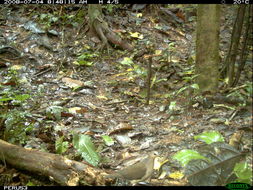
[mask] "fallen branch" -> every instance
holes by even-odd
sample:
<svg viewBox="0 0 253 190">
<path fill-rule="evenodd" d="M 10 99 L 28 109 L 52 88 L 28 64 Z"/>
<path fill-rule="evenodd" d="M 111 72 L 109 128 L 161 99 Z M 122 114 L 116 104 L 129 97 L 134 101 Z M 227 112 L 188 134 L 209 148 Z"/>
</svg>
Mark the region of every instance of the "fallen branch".
<svg viewBox="0 0 253 190">
<path fill-rule="evenodd" d="M 81 178 L 86 184 L 93 185 L 104 185 L 105 183 L 102 170 L 93 167 L 86 164 L 68 159 L 60 155 L 45 152 L 41 152 L 36 150 L 28 149 L 14 145 L 13 145 L 2 140 L 0 140 L 0 160 L 4 163 L 9 164 L 16 168 L 33 172 L 34 173 L 39 174 L 50 177 L 55 181 L 61 185 L 75 186 L 79 184 Z"/>
</svg>

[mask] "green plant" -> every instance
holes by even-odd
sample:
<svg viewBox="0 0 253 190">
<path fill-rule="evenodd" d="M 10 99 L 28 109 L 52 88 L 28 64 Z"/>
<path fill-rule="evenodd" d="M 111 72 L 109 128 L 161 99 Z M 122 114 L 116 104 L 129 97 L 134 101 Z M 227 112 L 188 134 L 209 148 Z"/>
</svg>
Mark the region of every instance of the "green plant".
<svg viewBox="0 0 253 190">
<path fill-rule="evenodd" d="M 245 91 L 246 89 L 247 95 L 248 97 L 252 97 L 252 82 L 246 82 Z"/>
<path fill-rule="evenodd" d="M 155 74 L 152 78 L 150 88 L 151 88 L 155 85 L 156 85 L 161 82 L 163 81 L 167 81 L 167 79 L 165 78 L 158 79 L 157 77 L 157 73 L 155 73 Z"/>
<path fill-rule="evenodd" d="M 52 24 L 56 23 L 59 19 L 59 17 L 54 15 L 50 13 L 46 13 L 48 14 L 41 14 L 39 18 L 41 23 L 46 27 L 44 28 L 49 28 L 53 25 Z"/>
<path fill-rule="evenodd" d="M 189 182 L 193 185 L 224 185 L 235 181 L 237 182 L 252 183 L 252 170 L 246 162 L 241 162 L 241 158 L 245 156 L 233 147 L 225 143 L 223 136 L 219 132 L 215 131 L 208 132 L 204 132 L 194 137 L 195 140 L 200 140 L 208 144 L 199 147 L 198 151 L 192 150 L 183 150 L 176 153 L 172 158 L 176 160 L 185 168 L 185 173 L 188 177 Z"/>
<path fill-rule="evenodd" d="M 25 101 L 26 99 L 30 98 L 30 95 L 28 94 L 23 94 L 19 95 L 10 93 L 3 93 L 5 94 L 1 94 L 4 96 L 0 96 L 0 102 L 16 101 L 15 104 L 18 104 Z"/>
<path fill-rule="evenodd" d="M 138 77 L 143 78 L 147 76 L 147 72 L 146 69 L 134 63 L 131 58 L 127 57 L 124 57 L 122 61 L 118 62 L 122 65 L 126 67 L 127 67 L 127 72 L 124 73 L 125 76 L 126 74 L 129 78 L 129 80 L 133 80 Z"/>
<path fill-rule="evenodd" d="M 199 153 L 197 151 L 191 150 L 182 150 L 178 152 L 173 156 L 173 159 L 178 160 L 181 164 L 182 166 L 186 166 L 191 160 L 196 159 L 207 159 L 207 158 L 203 156 Z"/>
<path fill-rule="evenodd" d="M 11 143 L 15 143 L 24 144 L 27 140 L 28 139 L 27 134 L 31 132 L 32 131 L 34 127 L 33 123 L 28 120 L 28 116 L 32 116 L 27 112 L 15 110 L 13 110 L 6 113 L 0 115 L 0 118 L 4 120 L 5 121 L 4 140 L 5 140 Z"/>
<path fill-rule="evenodd" d="M 10 101 L 12 105 L 19 105 L 23 103 L 28 99 L 30 98 L 30 95 L 25 93 L 18 88 L 17 86 L 21 84 L 22 83 L 22 79 L 21 81 L 18 74 L 18 70 L 22 68 L 18 66 L 13 65 L 4 76 L 5 81 L 3 82 L 7 85 L 0 85 L 0 105 L 2 105 L 5 103 L 10 103 Z"/>
<path fill-rule="evenodd" d="M 82 157 L 83 158 L 88 162 L 94 166 L 97 166 L 101 159 L 100 155 L 96 152 L 95 147 L 91 139 L 88 135 L 85 135 L 73 134 L 73 142 L 72 142 L 75 148 Z"/>
<path fill-rule="evenodd" d="M 102 138 L 106 145 L 108 146 L 112 146 L 115 142 L 114 141 L 110 136 L 106 135 L 102 135 Z"/>
<path fill-rule="evenodd" d="M 54 106 L 47 107 L 46 111 L 46 115 L 49 119 L 53 119 L 60 120 L 61 118 L 61 114 L 64 110 L 64 108 L 60 106 L 56 106 L 52 105 Z"/>
<path fill-rule="evenodd" d="M 177 96 L 182 92 L 188 89 L 194 89 L 198 90 L 199 88 L 198 84 L 194 84 L 186 86 L 185 86 L 174 92 L 172 93 L 176 96 Z"/>
<path fill-rule="evenodd" d="M 232 92 L 228 95 L 226 96 L 228 97 L 232 97 L 237 98 L 237 99 L 242 101 L 241 106 L 245 106 L 247 101 L 247 99 L 252 97 L 252 82 L 247 82 L 247 83 L 243 85 L 241 89 L 243 90 L 236 90 Z"/>
<path fill-rule="evenodd" d="M 16 83 L 18 83 L 18 71 L 13 68 L 11 69 L 9 69 L 7 75 L 7 79 L 8 81 L 12 81 Z"/>
<path fill-rule="evenodd" d="M 85 14 L 83 10 L 79 10 L 77 14 L 76 15 L 70 14 L 65 14 L 59 15 L 59 13 L 58 12 L 54 12 L 52 15 L 51 13 L 41 14 L 39 17 L 40 23 L 42 23 L 46 29 L 50 28 L 51 26 L 55 24 L 59 24 L 63 26 L 69 24 L 75 27 L 76 26 L 84 21 L 83 20 Z"/>
<path fill-rule="evenodd" d="M 2 107 L 0 115 L 0 120 L 5 122 L 4 123 L 5 129 L 4 128 L 3 135 L 3 139 L 6 140 L 11 143 L 18 143 L 23 144 L 26 142 L 27 138 L 27 133 L 31 132 L 33 129 L 33 124 L 27 119 L 30 115 L 28 112 L 20 111 L 16 109 L 10 110 L 10 105 L 15 106 L 22 106 L 26 104 L 26 100 L 30 98 L 30 94 L 21 94 L 20 90 L 12 87 L 5 87 L 1 86 L 0 88 L 2 91 L 0 94 L 0 105 L 2 105 Z"/>
<path fill-rule="evenodd" d="M 236 182 L 240 182 L 250 184 L 252 185 L 252 168 L 245 162 L 241 162 L 236 164 L 233 171 L 237 177 Z"/>
<path fill-rule="evenodd" d="M 74 26 L 72 27 L 76 27 L 79 25 L 77 24 L 83 22 L 84 14 L 84 12 L 82 11 L 78 11 L 80 12 L 76 15 L 73 15 L 65 14 L 59 17 L 61 22 L 60 21 L 61 26 L 62 24 L 63 26 L 68 24 Z"/>
<path fill-rule="evenodd" d="M 69 143 L 67 141 L 63 141 L 64 137 L 63 135 L 62 137 L 61 137 L 57 139 L 56 138 L 55 145 L 56 153 L 61 154 L 67 151 Z"/>
<path fill-rule="evenodd" d="M 11 87 L 0 86 L 0 91 L 1 89 L 0 96 L 0 106 L 1 104 L 4 105 L 6 103 L 11 103 L 13 105 L 21 105 L 21 104 L 26 102 L 26 100 L 30 98 L 30 95 L 28 94 L 22 94 L 22 92 L 20 92 L 20 90 L 10 86 Z"/>
<path fill-rule="evenodd" d="M 0 86 L 0 105 L 4 106 L 11 105 L 21 105 L 27 102 L 25 101 L 30 98 L 30 95 L 28 94 L 21 94 L 24 92 L 22 92 L 18 89 L 14 87 L 8 86 Z"/>
<path fill-rule="evenodd" d="M 114 8 L 117 6 L 112 4 L 108 4 L 107 3 L 106 8 L 109 13 L 112 13 Z"/>
<path fill-rule="evenodd" d="M 219 132 L 215 131 L 207 131 L 209 132 L 204 132 L 201 134 L 194 136 L 194 139 L 197 140 L 203 141 L 207 144 L 210 144 L 216 142 L 224 142 L 224 138 L 223 137 Z"/>
<path fill-rule="evenodd" d="M 176 43 L 172 42 L 168 44 L 167 48 L 166 48 L 161 56 L 161 61 L 163 60 L 168 62 L 172 62 L 172 56 L 173 54 L 176 50 L 175 44 Z"/>
<path fill-rule="evenodd" d="M 18 87 L 23 83 L 19 76 L 18 71 L 22 68 L 18 65 L 13 65 L 15 66 L 10 67 L 8 71 L 4 76 L 5 80 L 4 85 L 0 85 L 0 106 L 1 104 L 0 121 L 3 121 L 4 130 L 2 131 L 3 139 L 11 143 L 17 143 L 24 144 L 28 139 L 27 135 L 32 131 L 34 127 L 33 122 L 28 119 L 32 117 L 28 111 L 21 111 L 20 107 L 26 105 L 28 99 L 30 99 L 30 94 Z"/>
<path fill-rule="evenodd" d="M 73 63 L 77 65 L 92 66 L 94 62 L 92 61 L 96 56 L 97 58 L 98 54 L 92 52 L 86 51 L 88 52 L 85 52 L 81 54 L 80 53 L 77 59 L 77 60 Z"/>
</svg>

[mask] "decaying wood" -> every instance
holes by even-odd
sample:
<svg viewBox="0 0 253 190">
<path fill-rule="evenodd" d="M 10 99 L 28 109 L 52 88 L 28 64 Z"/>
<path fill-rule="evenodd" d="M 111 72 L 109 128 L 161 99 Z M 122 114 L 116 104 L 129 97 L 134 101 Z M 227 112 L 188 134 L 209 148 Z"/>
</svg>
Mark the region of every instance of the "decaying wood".
<svg viewBox="0 0 253 190">
<path fill-rule="evenodd" d="M 61 185 L 75 186 L 78 185 L 80 180 L 85 181 L 86 184 L 93 185 L 105 185 L 103 174 L 104 173 L 100 170 L 83 163 L 67 159 L 60 155 L 29 149 L 25 149 L 25 148 L 10 144 L 0 139 L 0 160 L 6 163 L 11 165 L 16 168 L 29 171 L 34 173 L 39 174 L 50 177 L 55 181 Z"/>
</svg>

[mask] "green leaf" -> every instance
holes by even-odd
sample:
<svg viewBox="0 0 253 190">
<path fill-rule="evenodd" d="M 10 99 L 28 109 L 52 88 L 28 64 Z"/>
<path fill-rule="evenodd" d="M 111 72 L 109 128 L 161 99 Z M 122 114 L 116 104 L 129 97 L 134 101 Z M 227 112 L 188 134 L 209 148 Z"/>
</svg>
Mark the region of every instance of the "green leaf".
<svg viewBox="0 0 253 190">
<path fill-rule="evenodd" d="M 54 17 L 52 17 L 49 19 L 51 22 L 55 22 L 58 21 L 58 17 L 52 16 Z"/>
<path fill-rule="evenodd" d="M 91 66 L 95 63 L 92 61 L 93 58 L 99 56 L 95 53 L 85 52 L 79 55 L 77 60 L 76 61 L 75 60 L 73 64 L 80 65 Z"/>
<path fill-rule="evenodd" d="M 124 57 L 122 61 L 121 60 L 120 64 L 125 65 L 131 66 L 133 63 L 132 59 L 127 57 Z"/>
<path fill-rule="evenodd" d="M 77 64 L 78 65 L 91 66 L 93 65 L 93 62 L 91 61 L 81 60 L 79 60 L 76 62 Z"/>
<path fill-rule="evenodd" d="M 52 118 L 50 119 L 54 119 L 54 118 L 58 120 L 62 119 L 61 118 L 61 112 L 64 110 L 63 107 L 57 106 L 51 106 L 46 109 L 46 113 L 47 117 Z"/>
<path fill-rule="evenodd" d="M 40 17 L 41 21 L 42 20 L 45 18 L 49 16 L 46 14 L 41 14 Z"/>
<path fill-rule="evenodd" d="M 55 145 L 56 153 L 61 154 L 65 152 L 66 152 L 66 151 L 68 148 L 68 143 L 66 140 L 65 142 L 63 141 L 64 137 L 63 135 L 62 137 L 58 138 L 55 143 Z"/>
<path fill-rule="evenodd" d="M 154 28 L 160 30 L 162 30 L 162 27 L 157 24 L 156 24 Z"/>
<path fill-rule="evenodd" d="M 0 99 L 0 103 L 2 101 L 17 100 L 22 102 L 31 97 L 30 96 L 29 94 L 22 94 L 20 95 L 15 95 L 15 97 L 1 98 Z"/>
<path fill-rule="evenodd" d="M 194 74 L 194 70 L 190 70 L 183 72 L 185 75 L 190 75 Z"/>
<path fill-rule="evenodd" d="M 87 53 L 84 53 L 79 56 L 78 57 L 79 60 L 86 60 L 92 57 L 92 55 Z"/>
<path fill-rule="evenodd" d="M 170 101 L 169 110 L 175 110 L 176 108 L 176 101 L 172 101 L 171 103 Z"/>
<path fill-rule="evenodd" d="M 166 83 L 167 79 L 166 78 L 162 78 L 155 81 L 156 85 L 157 83 L 165 81 Z"/>
<path fill-rule="evenodd" d="M 196 84 L 192 84 L 191 86 L 194 90 L 195 89 L 199 90 L 199 85 L 195 83 Z"/>
<path fill-rule="evenodd" d="M 155 74 L 155 75 L 152 79 L 150 87 L 151 89 L 155 83 L 157 78 L 157 74 Z"/>
<path fill-rule="evenodd" d="M 13 98 L 0 98 L 0 103 L 2 100 L 2 102 L 6 101 L 13 100 Z"/>
<path fill-rule="evenodd" d="M 172 158 L 180 162 L 182 166 L 186 166 L 188 163 L 190 161 L 194 159 L 208 159 L 197 152 L 193 150 L 182 150 L 178 152 L 172 157 Z"/>
<path fill-rule="evenodd" d="M 95 147 L 90 137 L 86 135 L 82 135 L 74 134 L 73 137 L 73 144 L 74 146 L 77 150 L 80 155 L 81 153 L 82 158 L 86 160 L 86 161 L 94 166 L 97 166 L 101 159 L 97 152 L 96 153 Z"/>
<path fill-rule="evenodd" d="M 26 185 L 27 186 L 36 186 L 33 182 L 29 181 Z"/>
<path fill-rule="evenodd" d="M 25 100 L 30 98 L 30 95 L 28 94 L 24 94 L 20 95 L 16 95 L 15 98 L 15 99 L 21 101 L 25 101 Z"/>
<path fill-rule="evenodd" d="M 224 139 L 222 135 L 217 131 L 212 131 L 208 132 L 203 132 L 202 134 L 194 136 L 194 139 L 197 140 L 201 140 L 208 144 L 210 144 L 216 142 L 224 142 Z"/>
<path fill-rule="evenodd" d="M 104 141 L 107 146 L 110 146 L 114 144 L 114 141 L 110 136 L 106 135 L 102 135 L 102 137 Z"/>
<path fill-rule="evenodd" d="M 246 162 L 239 162 L 241 163 L 237 163 L 234 168 L 234 172 L 238 178 L 238 181 L 242 182 L 251 183 L 252 175 L 252 168 L 250 168 Z"/>
<path fill-rule="evenodd" d="M 135 64 L 134 66 L 133 64 L 133 70 L 137 75 L 142 76 L 146 76 L 147 73 L 146 68 L 145 70 L 142 66 L 141 68 L 140 66 Z"/>
<path fill-rule="evenodd" d="M 246 86 L 245 89 L 248 94 L 247 94 L 250 98 L 252 95 L 252 82 L 246 82 Z"/>
<path fill-rule="evenodd" d="M 177 91 L 176 96 L 180 93 L 188 88 L 188 86 L 186 86 L 181 88 Z"/>
<path fill-rule="evenodd" d="M 4 139 L 5 140 L 11 143 L 19 143 L 21 144 L 26 142 L 28 138 L 27 132 L 31 132 L 33 130 L 34 126 L 34 125 L 30 123 L 31 122 L 27 119 L 28 115 L 30 118 L 30 114 L 28 112 L 15 110 L 10 110 L 12 111 L 7 111 L 9 112 L 5 114 L 1 114 L 1 117 L 6 120 L 5 121 Z"/>
</svg>

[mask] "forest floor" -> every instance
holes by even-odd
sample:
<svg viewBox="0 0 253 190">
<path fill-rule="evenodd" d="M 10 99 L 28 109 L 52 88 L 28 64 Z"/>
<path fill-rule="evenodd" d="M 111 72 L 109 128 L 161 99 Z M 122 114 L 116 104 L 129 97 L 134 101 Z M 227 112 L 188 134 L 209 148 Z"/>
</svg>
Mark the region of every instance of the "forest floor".
<svg viewBox="0 0 253 190">
<path fill-rule="evenodd" d="M 194 76 L 196 15 L 187 18 L 177 15 L 177 19 L 182 21 L 167 21 L 169 25 L 164 23 L 149 10 L 153 7 L 148 6 L 139 12 L 133 11 L 129 5 L 123 10 L 114 7 L 112 12 L 104 7 L 105 19 L 112 30 L 133 45 L 134 51 L 125 51 L 115 48 L 96 51 L 101 43 L 99 38 L 89 35 L 87 9 L 78 7 L 40 5 L 42 6 L 23 5 L 25 6 L 9 6 L 2 10 L 0 21 L 0 43 L 1 47 L 0 58 L 0 98 L 7 94 L 11 99 L 7 104 L 3 101 L 1 112 L 5 114 L 5 120 L 2 114 L 0 124 L 1 138 L 14 144 L 19 144 L 25 147 L 53 153 L 60 153 L 68 158 L 80 161 L 84 159 L 77 155 L 72 143 L 72 133 L 89 135 L 103 161 L 98 166 L 106 171 L 118 170 L 118 165 L 122 166 L 132 157 L 139 157 L 154 150 L 158 152 L 159 157 L 167 158 L 168 177 L 162 177 L 158 180 L 158 175 L 152 176 L 151 185 L 187 185 L 180 175 L 169 175 L 183 170 L 178 166 L 172 167 L 169 163 L 175 153 L 181 150 L 188 149 L 195 150 L 205 143 L 195 139 L 194 136 L 211 131 L 219 132 L 224 138 L 224 142 L 229 144 L 231 138 L 237 136 L 239 143 L 237 149 L 244 150 L 251 150 L 252 128 L 252 112 L 251 105 L 227 102 L 205 102 L 205 98 L 195 93 Z M 54 183 L 45 178 L 0 164 L 0 185 L 54 185 Z M 237 88 L 224 92 L 224 81 L 220 81 L 219 88 L 220 96 L 235 96 L 240 98 L 242 102 L 250 98 L 247 91 L 248 83 L 252 76 L 252 64 L 248 61 Z M 229 46 L 230 39 L 233 23 L 231 6 L 224 6 L 221 21 L 221 58 L 224 59 Z M 155 54 L 152 63 L 151 94 L 149 105 L 146 104 L 146 80 L 148 65 L 144 54 Z M 19 126 L 33 127 L 30 131 L 25 129 L 17 129 L 12 125 Z M 107 135 L 113 140 L 111 144 L 102 140 Z M 154 52 L 145 51 L 148 44 L 152 44 Z M 14 129 L 5 132 L 7 127 Z M 56 141 L 61 148 L 57 150 Z"/>
</svg>

